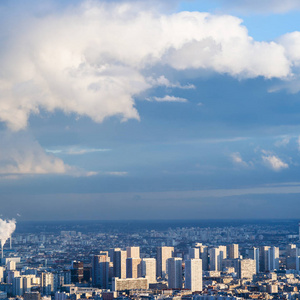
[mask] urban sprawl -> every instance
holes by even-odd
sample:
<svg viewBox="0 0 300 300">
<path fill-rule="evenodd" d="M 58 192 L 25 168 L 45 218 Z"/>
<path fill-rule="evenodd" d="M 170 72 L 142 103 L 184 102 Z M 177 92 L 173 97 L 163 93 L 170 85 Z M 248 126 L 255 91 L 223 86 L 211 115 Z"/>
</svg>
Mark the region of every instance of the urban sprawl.
<svg viewBox="0 0 300 300">
<path fill-rule="evenodd" d="M 185 300 L 242 299 L 300 299 L 300 268 L 299 264 L 300 254 L 299 233 L 289 229 L 289 225 L 253 224 L 239 226 L 201 227 L 185 227 L 169 228 L 165 230 L 147 229 L 130 232 L 115 228 L 90 232 L 76 227 L 72 230 L 45 231 L 30 233 L 15 233 L 6 242 L 2 251 L 0 274 L 0 299 L 49 300 L 75 300 L 79 299 L 102 300 Z"/>
</svg>

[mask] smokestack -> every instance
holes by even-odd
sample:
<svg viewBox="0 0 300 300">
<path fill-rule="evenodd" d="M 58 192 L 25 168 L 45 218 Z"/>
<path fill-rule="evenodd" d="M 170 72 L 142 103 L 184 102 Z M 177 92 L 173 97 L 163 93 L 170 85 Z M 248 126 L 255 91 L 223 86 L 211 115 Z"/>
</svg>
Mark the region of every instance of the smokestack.
<svg viewBox="0 0 300 300">
<path fill-rule="evenodd" d="M 10 249 L 12 249 L 12 237 L 10 237 Z"/>
<path fill-rule="evenodd" d="M 2 254 L 2 260 L 4 256 L 3 249 L 3 244 L 1 242 L 1 246 L 2 252 L 1 250 Z"/>
</svg>

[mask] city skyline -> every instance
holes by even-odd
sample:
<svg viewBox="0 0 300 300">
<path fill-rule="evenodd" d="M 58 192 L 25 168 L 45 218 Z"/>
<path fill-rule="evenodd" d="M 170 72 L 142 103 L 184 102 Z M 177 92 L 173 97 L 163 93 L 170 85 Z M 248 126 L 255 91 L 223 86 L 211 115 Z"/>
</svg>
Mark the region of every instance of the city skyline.
<svg viewBox="0 0 300 300">
<path fill-rule="evenodd" d="M 32 0 L 25 2 L 15 0 L 0 2 L 0 64 L 0 180 L 1 218 L 15 218 L 19 220 L 52 220 L 229 219 L 297 219 L 300 212 L 299 204 L 300 182 L 298 178 L 300 161 L 299 91 L 300 39 L 299 17 L 300 7 L 298 1 L 291 0 L 284 3 L 276 0 L 246 1 L 200 0 L 142 1 L 83 1 Z"/>
</svg>

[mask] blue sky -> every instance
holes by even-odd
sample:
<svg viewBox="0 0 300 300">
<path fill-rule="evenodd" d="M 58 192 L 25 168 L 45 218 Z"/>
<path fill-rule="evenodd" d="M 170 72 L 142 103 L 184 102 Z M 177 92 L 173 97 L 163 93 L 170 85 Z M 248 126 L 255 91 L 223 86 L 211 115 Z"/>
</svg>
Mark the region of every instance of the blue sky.
<svg viewBox="0 0 300 300">
<path fill-rule="evenodd" d="M 300 121 L 299 81 L 300 51 L 300 6 L 297 1 L 246 1 L 231 0 L 197 1 L 124 1 L 66 1 L 63 5 L 58 1 L 29 1 L 25 7 L 20 1 L 3 1 L 0 6 L 0 63 L 0 189 L 1 211 L 4 218 L 18 217 L 23 220 L 88 219 L 110 219 L 297 218 L 299 214 Z"/>
</svg>

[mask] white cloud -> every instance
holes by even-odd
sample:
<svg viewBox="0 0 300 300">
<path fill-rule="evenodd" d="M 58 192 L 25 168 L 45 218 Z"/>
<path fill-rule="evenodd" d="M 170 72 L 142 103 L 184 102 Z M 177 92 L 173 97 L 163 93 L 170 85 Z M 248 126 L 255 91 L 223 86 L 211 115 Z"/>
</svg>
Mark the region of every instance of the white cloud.
<svg viewBox="0 0 300 300">
<path fill-rule="evenodd" d="M 268 152 L 263 150 L 262 152 L 263 152 L 262 158 L 265 165 L 275 171 L 279 171 L 283 169 L 285 169 L 289 167 L 289 165 L 281 160 L 280 158 Z"/>
<path fill-rule="evenodd" d="M 291 61 L 294 66 L 300 66 L 300 34 L 299 30 L 294 32 L 288 33 L 282 36 L 278 39 L 278 43 L 282 45 L 285 49 L 286 55 L 290 61 Z"/>
<path fill-rule="evenodd" d="M 285 55 L 284 46 L 274 42 L 256 42 L 248 34 L 247 30 L 236 17 L 195 12 L 184 12 L 165 15 L 132 3 L 101 3 L 94 1 L 87 1 L 56 13 L 35 15 L 29 7 L 27 12 L 23 10 L 18 13 L 3 8 L 0 13 L 0 36 L 2 43 L 0 51 L 0 120 L 14 130 L 19 130 L 27 126 L 28 119 L 31 114 L 38 114 L 40 109 L 52 112 L 58 109 L 64 112 L 89 117 L 96 122 L 101 122 L 107 117 L 118 116 L 123 120 L 140 118 L 135 106 L 134 97 L 155 84 L 174 85 L 162 77 L 155 83 L 149 83 L 142 71 L 158 65 L 167 65 L 179 70 L 188 69 L 202 69 L 222 73 L 241 78 L 251 78 L 259 76 L 284 78 L 291 73 L 290 62 Z M 15 26 L 9 26 L 8 22 L 12 22 Z M 179 87 L 185 87 L 174 83 Z"/>
<path fill-rule="evenodd" d="M 112 171 L 110 172 L 106 172 L 103 174 L 114 176 L 118 176 L 122 177 L 123 176 L 127 176 L 128 174 L 128 172 L 120 171 Z"/>
<path fill-rule="evenodd" d="M 193 89 L 197 88 L 193 85 L 192 84 L 182 85 L 178 82 L 174 83 L 170 82 L 164 75 L 161 75 L 161 76 L 155 79 L 152 77 L 147 78 L 147 81 L 153 86 L 164 86 L 170 88 L 188 89 Z"/>
<path fill-rule="evenodd" d="M 49 153 L 58 154 L 77 155 L 82 155 L 90 153 L 101 152 L 106 152 L 111 150 L 109 149 L 103 149 L 89 148 L 71 147 L 70 148 L 56 149 L 46 149 L 45 151 Z"/>
<path fill-rule="evenodd" d="M 75 167 L 70 166 L 64 163 L 61 159 L 46 153 L 39 143 L 28 136 L 23 134 L 13 134 L 1 133 L 0 138 L 1 138 L 0 153 L 0 174 L 1 178 L 12 179 L 17 179 L 19 175 L 56 174 L 76 176 L 90 176 L 97 174 L 94 172 L 86 172 Z"/>
<path fill-rule="evenodd" d="M 282 137 L 279 141 L 278 139 L 275 143 L 275 146 L 278 147 L 287 146 L 289 143 L 291 139 L 291 137 L 289 136 L 286 136 Z"/>
<path fill-rule="evenodd" d="M 236 153 L 232 153 L 230 156 L 233 162 L 239 165 L 245 166 L 249 166 L 248 165 L 242 158 L 239 152 L 234 152 Z"/>
<path fill-rule="evenodd" d="M 177 97 L 168 95 L 167 95 L 163 97 L 153 97 L 154 100 L 158 102 L 179 102 L 183 103 L 188 102 L 188 100 L 184 98 Z"/>
</svg>

